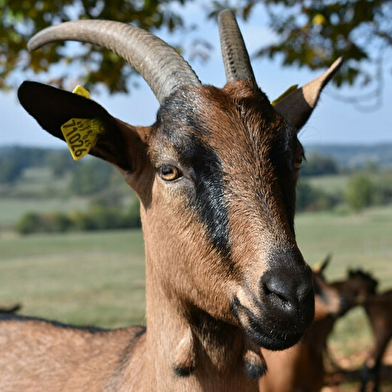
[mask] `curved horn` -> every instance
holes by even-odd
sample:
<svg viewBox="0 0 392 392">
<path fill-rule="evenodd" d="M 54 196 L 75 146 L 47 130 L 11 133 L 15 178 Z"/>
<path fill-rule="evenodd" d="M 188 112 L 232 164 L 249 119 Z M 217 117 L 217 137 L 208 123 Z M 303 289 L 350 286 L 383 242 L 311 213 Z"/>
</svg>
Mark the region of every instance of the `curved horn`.
<svg viewBox="0 0 392 392">
<path fill-rule="evenodd" d="M 34 50 L 57 40 L 71 40 L 94 44 L 111 50 L 131 64 L 146 81 L 160 103 L 181 85 L 189 85 L 200 86 L 200 81 L 190 66 L 171 46 L 152 34 L 137 27 L 119 22 L 102 20 L 80 20 L 78 21 L 66 22 L 59 25 L 46 28 L 32 37 L 28 44 L 28 50 Z"/>
<path fill-rule="evenodd" d="M 242 35 L 240 31 L 233 12 L 229 10 L 224 10 L 219 13 L 218 18 L 219 30 L 222 55 L 226 74 L 227 82 L 242 80 L 251 80 L 254 85 L 257 85 L 251 65 L 249 57 Z"/>
</svg>

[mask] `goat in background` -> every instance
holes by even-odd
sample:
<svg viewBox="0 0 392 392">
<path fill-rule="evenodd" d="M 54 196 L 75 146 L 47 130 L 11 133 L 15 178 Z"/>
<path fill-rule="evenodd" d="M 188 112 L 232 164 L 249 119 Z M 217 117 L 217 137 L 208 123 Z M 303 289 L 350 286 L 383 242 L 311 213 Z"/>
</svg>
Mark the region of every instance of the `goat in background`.
<svg viewBox="0 0 392 392">
<path fill-rule="evenodd" d="M 34 82 L 24 82 L 18 92 L 20 102 L 45 130 L 64 141 L 61 127 L 76 119 L 90 120 L 99 125 L 99 133 L 89 153 L 115 165 L 140 198 L 146 257 L 146 308 L 147 328 L 135 327 L 109 331 L 93 328 L 82 328 L 14 315 L 0 316 L 0 391 L 90 391 L 258 391 L 258 377 L 266 370 L 259 346 L 274 350 L 285 349 L 298 342 L 312 321 L 314 313 L 314 300 L 311 271 L 304 261 L 296 243 L 294 228 L 295 189 L 303 152 L 297 134 L 312 113 L 322 90 L 343 62 L 339 59 L 319 78 L 286 96 L 273 107 L 267 97 L 257 86 L 242 37 L 232 13 L 224 10 L 218 17 L 227 84 L 221 89 L 202 84 L 191 68 L 175 50 L 152 34 L 132 26 L 111 21 L 86 20 L 66 23 L 43 30 L 29 42 L 29 49 L 35 49 L 56 40 L 77 40 L 109 48 L 129 62 L 146 80 L 160 103 L 155 124 L 149 127 L 129 125 L 113 117 L 96 102 L 78 95 Z"/>
<path fill-rule="evenodd" d="M 364 392 L 370 389 L 366 388 L 371 385 L 371 392 L 378 392 L 380 387 L 380 373 L 383 356 L 390 340 L 392 336 L 392 290 L 389 290 L 382 293 L 373 295 L 364 299 L 363 305 L 374 334 L 374 343 L 369 352 L 362 369 L 361 374 L 361 386 L 360 391 Z"/>
<path fill-rule="evenodd" d="M 343 297 L 344 297 L 351 303 L 355 303 L 361 305 L 367 298 L 371 297 L 375 293 L 378 282 L 373 277 L 370 273 L 366 272 L 361 269 L 349 269 L 347 273 L 347 278 L 340 281 L 336 281 L 330 284 L 339 290 Z"/>
</svg>

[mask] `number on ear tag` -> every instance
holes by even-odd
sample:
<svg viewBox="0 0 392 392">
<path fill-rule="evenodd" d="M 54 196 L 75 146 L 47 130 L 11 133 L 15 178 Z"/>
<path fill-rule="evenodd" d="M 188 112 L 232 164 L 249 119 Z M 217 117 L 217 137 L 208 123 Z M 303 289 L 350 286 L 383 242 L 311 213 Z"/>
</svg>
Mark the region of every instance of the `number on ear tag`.
<svg viewBox="0 0 392 392">
<path fill-rule="evenodd" d="M 99 119 L 82 119 L 72 118 L 60 127 L 67 143 L 73 159 L 77 161 L 89 153 L 96 140 L 97 135 L 104 132 L 104 127 L 102 123 Z"/>
<path fill-rule="evenodd" d="M 104 124 L 98 119 L 90 119 L 72 118 L 62 125 L 61 130 L 67 143 L 73 159 L 77 161 L 89 153 L 97 138 L 97 136 L 105 131 Z M 73 93 L 84 97 L 90 99 L 89 91 L 78 85 L 74 90 Z"/>
</svg>

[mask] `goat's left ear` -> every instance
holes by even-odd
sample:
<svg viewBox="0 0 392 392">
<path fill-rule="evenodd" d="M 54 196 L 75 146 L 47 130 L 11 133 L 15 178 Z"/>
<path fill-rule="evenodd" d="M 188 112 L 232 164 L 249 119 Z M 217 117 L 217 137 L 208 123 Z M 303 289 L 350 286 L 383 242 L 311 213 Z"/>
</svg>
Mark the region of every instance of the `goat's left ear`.
<svg viewBox="0 0 392 392">
<path fill-rule="evenodd" d="M 324 272 L 325 268 L 326 269 L 330 262 L 332 258 L 332 254 L 328 254 L 321 264 L 320 268 L 319 269 L 320 272 Z"/>
<path fill-rule="evenodd" d="M 290 121 L 291 124 L 299 131 L 307 121 L 316 105 L 322 90 L 340 68 L 343 62 L 343 58 L 338 58 L 324 74 L 307 84 L 291 93 L 276 103 L 274 107 L 277 112 L 281 114 Z"/>
<path fill-rule="evenodd" d="M 117 166 L 121 169 L 128 172 L 134 170 L 137 163 L 138 158 L 145 148 L 143 144 L 143 135 L 141 135 L 138 128 L 125 124 L 111 116 L 105 109 L 96 102 L 82 96 L 39 83 L 26 81 L 20 87 L 18 91 L 18 96 L 19 100 L 28 113 L 35 118 L 41 127 L 57 138 L 65 140 L 60 127 L 72 118 L 89 119 L 98 119 L 104 128 L 104 133 L 98 135 L 96 142 L 91 149 L 90 154 L 105 160 Z"/>
<path fill-rule="evenodd" d="M 329 264 L 332 258 L 332 254 L 328 254 L 325 259 L 321 262 L 316 264 L 312 267 L 313 272 L 321 276 L 326 268 Z"/>
</svg>

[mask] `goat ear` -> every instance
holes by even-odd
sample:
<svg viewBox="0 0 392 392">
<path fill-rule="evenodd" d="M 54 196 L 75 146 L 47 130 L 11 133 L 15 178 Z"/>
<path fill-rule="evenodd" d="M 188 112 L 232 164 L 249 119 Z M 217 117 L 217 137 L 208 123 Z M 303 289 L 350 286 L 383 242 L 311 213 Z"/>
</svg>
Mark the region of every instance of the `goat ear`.
<svg viewBox="0 0 392 392">
<path fill-rule="evenodd" d="M 324 74 L 286 96 L 276 103 L 274 107 L 278 112 L 288 119 L 298 132 L 308 120 L 317 103 L 322 90 L 327 84 L 339 69 L 343 62 L 343 58 L 338 58 Z"/>
<path fill-rule="evenodd" d="M 18 97 L 20 102 L 27 112 L 36 119 L 40 126 L 54 136 L 63 140 L 65 140 L 60 127 L 72 118 L 93 119 L 99 119 L 104 126 L 105 132 L 98 135 L 97 139 L 89 154 L 91 154 L 105 160 L 117 166 L 124 171 L 131 171 L 135 170 L 138 155 L 143 152 L 139 150 L 142 144 L 142 137 L 138 133 L 138 128 L 125 124 L 111 116 L 105 109 L 96 102 L 84 97 L 40 83 L 25 81 L 20 87 L 18 91 Z M 130 146 L 131 152 L 126 148 Z"/>
<path fill-rule="evenodd" d="M 329 264 L 332 258 L 332 254 L 328 254 L 322 263 L 319 269 L 320 272 L 323 272 Z"/>
<path fill-rule="evenodd" d="M 323 261 L 316 264 L 312 267 L 313 273 L 317 274 L 321 276 L 328 265 L 332 258 L 332 254 L 328 254 L 324 260 Z"/>
</svg>

